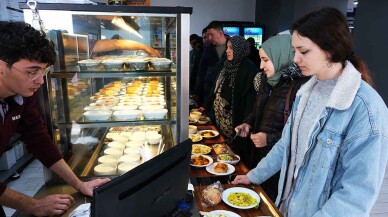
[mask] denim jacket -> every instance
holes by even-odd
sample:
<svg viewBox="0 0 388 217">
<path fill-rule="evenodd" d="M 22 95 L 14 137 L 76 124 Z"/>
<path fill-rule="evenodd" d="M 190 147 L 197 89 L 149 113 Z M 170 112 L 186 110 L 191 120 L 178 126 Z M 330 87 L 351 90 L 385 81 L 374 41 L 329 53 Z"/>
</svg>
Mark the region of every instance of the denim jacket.
<svg viewBox="0 0 388 217">
<path fill-rule="evenodd" d="M 376 200 L 384 176 L 388 154 L 388 110 L 382 99 L 374 89 L 362 80 L 360 74 L 348 60 L 325 108 L 321 113 L 318 120 L 313 126 L 308 142 L 308 148 L 298 174 L 294 181 L 287 216 L 292 217 L 313 217 L 328 216 L 337 217 L 342 216 L 353 217 L 368 216 Z M 281 169 L 281 174 L 279 182 L 279 193 L 275 203 L 279 206 L 287 179 L 287 170 L 290 157 L 290 146 L 292 140 L 293 124 L 301 115 L 300 109 L 307 101 L 317 79 L 314 75 L 299 91 L 293 107 L 293 111 L 284 128 L 281 138 L 272 149 L 270 153 L 252 170 L 247 175 L 251 183 L 260 184 Z"/>
</svg>

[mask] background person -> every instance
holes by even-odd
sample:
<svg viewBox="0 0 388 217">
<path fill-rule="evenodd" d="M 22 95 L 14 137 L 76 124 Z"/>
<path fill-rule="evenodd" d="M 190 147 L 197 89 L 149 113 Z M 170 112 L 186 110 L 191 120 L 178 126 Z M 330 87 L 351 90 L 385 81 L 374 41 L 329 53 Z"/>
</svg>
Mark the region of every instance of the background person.
<svg viewBox="0 0 388 217">
<path fill-rule="evenodd" d="M 292 113 L 283 131 L 282 137 L 265 158 L 261 160 L 257 166 L 246 175 L 236 177 L 233 183 L 251 183 L 260 184 L 280 170 L 279 191 L 276 203 L 283 214 L 290 217 L 299 216 L 368 216 L 379 192 L 387 164 L 388 148 L 388 110 L 382 99 L 374 89 L 368 84 L 370 77 L 363 62 L 352 54 L 352 37 L 349 31 L 346 18 L 339 10 L 332 8 L 324 8 L 308 14 L 296 21 L 291 28 L 292 36 L 292 45 L 295 51 L 294 61 L 302 71 L 303 75 L 313 77 L 301 87 L 297 94 Z"/>
<path fill-rule="evenodd" d="M 216 126 L 224 137 L 227 144 L 231 145 L 233 143 L 234 127 L 242 123 L 242 120 L 251 112 L 256 94 L 253 85 L 253 80 L 258 69 L 252 61 L 248 59 L 249 49 L 247 42 L 242 36 L 233 36 L 227 43 L 227 48 L 226 53 L 227 59 L 223 64 L 220 70 L 219 75 L 208 99 L 205 103 L 204 110 L 214 110 Z"/>
<path fill-rule="evenodd" d="M 250 53 L 248 57 L 250 59 L 258 66 L 256 67 L 260 67 L 260 60 L 261 62 L 260 58 L 259 51 L 255 46 L 255 39 L 251 37 L 250 36 L 247 40 L 250 50 Z"/>
<path fill-rule="evenodd" d="M 235 128 L 236 133 L 240 136 L 250 138 L 246 144 L 235 145 L 236 149 L 240 149 L 239 153 L 242 161 L 247 165 L 249 169 L 255 168 L 258 162 L 266 156 L 271 149 L 281 137 L 281 134 L 287 118 L 286 113 L 291 110 L 297 91 L 303 83 L 304 83 L 310 78 L 301 76 L 300 72 L 295 74 L 292 70 L 294 56 L 291 44 L 291 35 L 285 35 L 281 36 L 275 36 L 263 43 L 260 50 L 261 65 L 260 69 L 264 71 L 258 73 L 255 78 L 254 84 L 257 95 L 253 111 L 247 117 L 242 124 Z M 279 173 L 276 174 L 260 185 L 263 189 L 272 200 L 276 200 Z"/>
<path fill-rule="evenodd" d="M 190 52 L 190 76 L 189 80 L 190 88 L 190 92 L 191 94 L 194 90 L 194 89 L 196 82 L 199 67 L 203 52 L 204 48 L 203 42 L 202 38 L 195 34 L 194 34 L 190 36 L 190 42 L 192 49 Z"/>
<path fill-rule="evenodd" d="M 204 46 L 208 46 L 210 43 L 208 39 L 207 32 L 207 28 L 206 27 L 202 30 L 202 34 L 203 44 Z"/>
<path fill-rule="evenodd" d="M 193 94 L 198 98 L 198 103 L 201 107 L 211 93 L 211 90 L 217 78 L 219 70 L 214 67 L 219 64 L 222 65 L 226 59 L 226 53 L 225 55 L 226 48 L 226 44 L 227 40 L 225 36 L 223 31 L 221 22 L 217 21 L 212 21 L 206 28 L 206 35 L 210 44 L 204 48 L 203 54 L 201 59 L 195 86 Z M 207 115 L 212 116 L 212 113 Z"/>
<path fill-rule="evenodd" d="M 103 184 L 107 183 L 110 179 L 97 179 L 87 182 L 80 181 L 63 159 L 58 149 L 52 141 L 38 109 L 37 100 L 34 94 L 44 82 L 43 76 L 49 71 L 49 67 L 55 62 L 55 51 L 52 43 L 47 40 L 45 34 L 36 30 L 28 24 L 20 22 L 14 22 L 0 21 L 0 102 L 2 109 L 0 109 L 0 154 L 3 154 L 8 143 L 13 134 L 17 133 L 21 134 L 21 138 L 26 145 L 27 151 L 32 154 L 46 166 L 56 173 L 65 181 L 83 194 L 90 196 L 93 194 L 93 189 Z M 0 204 L 38 216 L 58 215 L 62 214 L 74 204 L 74 198 L 66 194 L 55 194 L 40 199 L 36 199 L 15 191 L 9 188 L 4 184 L 0 182 Z M 1 207 L 0 216 L 5 216 L 4 212 Z"/>
</svg>

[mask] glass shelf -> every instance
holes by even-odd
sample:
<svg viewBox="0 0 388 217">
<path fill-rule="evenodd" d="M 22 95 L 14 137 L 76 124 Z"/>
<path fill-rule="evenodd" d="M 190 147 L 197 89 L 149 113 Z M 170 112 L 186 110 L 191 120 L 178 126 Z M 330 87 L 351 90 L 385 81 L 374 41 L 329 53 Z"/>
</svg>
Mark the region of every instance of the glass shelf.
<svg viewBox="0 0 388 217">
<path fill-rule="evenodd" d="M 57 71 L 50 73 L 50 77 L 53 78 L 73 78 L 76 74 L 78 78 L 113 78 L 132 77 L 145 77 L 166 76 L 176 76 L 176 72 L 170 71 L 74 71 L 60 72 Z"/>
</svg>

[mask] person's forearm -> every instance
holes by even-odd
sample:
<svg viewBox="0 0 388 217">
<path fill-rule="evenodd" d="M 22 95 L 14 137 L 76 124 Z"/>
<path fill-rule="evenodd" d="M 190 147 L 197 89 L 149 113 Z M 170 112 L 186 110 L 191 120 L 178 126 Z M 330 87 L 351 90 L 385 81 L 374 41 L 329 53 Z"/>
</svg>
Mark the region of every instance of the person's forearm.
<svg viewBox="0 0 388 217">
<path fill-rule="evenodd" d="M 37 201 L 36 199 L 15 191 L 9 188 L 6 188 L 2 195 L 0 197 L 0 204 L 11 208 L 24 211 L 30 214 Z"/>
<path fill-rule="evenodd" d="M 68 165 L 63 159 L 61 159 L 50 167 L 50 169 L 56 173 L 58 175 L 68 184 L 72 186 L 76 189 L 79 190 L 82 184 L 82 182 L 74 173 Z"/>
<path fill-rule="evenodd" d="M 116 49 L 127 50 L 144 50 L 146 47 L 147 46 L 143 44 L 135 41 L 129 40 L 117 40 L 116 39 L 115 44 Z"/>
</svg>

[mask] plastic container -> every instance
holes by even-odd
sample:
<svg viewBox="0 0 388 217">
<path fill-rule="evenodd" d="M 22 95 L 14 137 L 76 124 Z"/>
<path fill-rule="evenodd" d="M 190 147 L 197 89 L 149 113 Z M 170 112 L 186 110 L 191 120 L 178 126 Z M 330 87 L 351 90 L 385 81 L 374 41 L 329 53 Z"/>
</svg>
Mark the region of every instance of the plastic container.
<svg viewBox="0 0 388 217">
<path fill-rule="evenodd" d="M 160 71 L 167 70 L 171 70 L 171 65 L 172 61 L 168 59 L 161 58 L 159 59 L 155 59 L 151 60 L 151 65 L 153 66 L 154 70 Z"/>
<path fill-rule="evenodd" d="M 128 64 L 131 70 L 137 70 L 141 71 L 148 70 L 148 64 L 149 62 L 145 60 L 141 59 L 129 59 L 131 60 L 127 60 L 127 64 Z"/>
<path fill-rule="evenodd" d="M 110 110 L 100 110 L 98 111 L 88 111 L 84 113 L 85 118 L 88 120 L 99 121 L 108 120 L 112 113 Z"/>
<path fill-rule="evenodd" d="M 79 65 L 81 71 L 98 71 L 100 70 L 100 66 L 101 60 L 87 59 L 85 60 L 78 61 L 78 65 Z"/>
<path fill-rule="evenodd" d="M 102 63 L 104 66 L 105 70 L 112 71 L 121 71 L 123 69 L 124 61 L 125 60 L 115 59 L 108 59 L 110 60 L 106 60 L 102 61 Z"/>
<path fill-rule="evenodd" d="M 145 119 L 163 119 L 167 113 L 167 109 L 148 109 L 146 110 L 142 110 L 143 115 Z"/>
<path fill-rule="evenodd" d="M 113 116 L 115 120 L 125 121 L 126 120 L 137 120 L 139 119 L 141 115 L 141 111 L 139 110 L 120 110 L 122 111 L 117 111 L 113 112 Z"/>
</svg>

